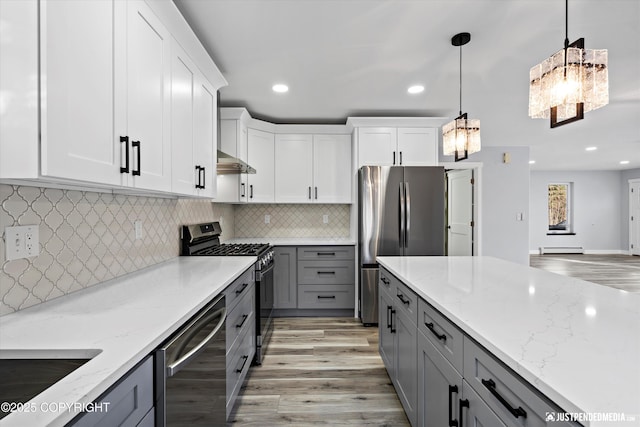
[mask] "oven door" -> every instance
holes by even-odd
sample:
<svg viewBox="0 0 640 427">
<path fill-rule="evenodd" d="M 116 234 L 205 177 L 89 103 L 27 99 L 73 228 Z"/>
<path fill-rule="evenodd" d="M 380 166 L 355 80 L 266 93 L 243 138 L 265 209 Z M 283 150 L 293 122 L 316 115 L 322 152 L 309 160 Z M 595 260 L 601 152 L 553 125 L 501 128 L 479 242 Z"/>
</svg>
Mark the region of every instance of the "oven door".
<svg viewBox="0 0 640 427">
<path fill-rule="evenodd" d="M 256 294 L 256 313 L 260 313 L 256 318 L 256 351 L 254 363 L 258 365 L 262 363 L 262 358 L 273 329 L 272 320 L 274 301 L 274 279 L 273 272 L 274 264 L 272 260 L 270 263 L 261 270 L 256 271 L 256 280 L 255 284 Z"/>
</svg>

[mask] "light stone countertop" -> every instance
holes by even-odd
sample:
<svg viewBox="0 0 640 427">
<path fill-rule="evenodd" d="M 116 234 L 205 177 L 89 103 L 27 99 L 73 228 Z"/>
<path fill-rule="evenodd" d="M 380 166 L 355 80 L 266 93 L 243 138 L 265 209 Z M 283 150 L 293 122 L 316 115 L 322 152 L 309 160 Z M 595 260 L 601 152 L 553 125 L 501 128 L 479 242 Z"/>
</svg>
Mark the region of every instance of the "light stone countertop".
<svg viewBox="0 0 640 427">
<path fill-rule="evenodd" d="M 237 277 L 256 262 L 256 257 L 180 257 L 14 313 L 0 317 L 0 350 L 48 350 L 55 354 L 70 350 L 100 352 L 94 358 L 30 401 L 37 408 L 50 403 L 86 404 L 92 402 L 140 361 L 154 350 L 194 314 L 227 287 Z M 51 412 L 39 410 L 34 413 L 12 413 L 0 422 L 3 427 L 46 426 L 63 426 L 78 414 L 73 412 Z"/>
<path fill-rule="evenodd" d="M 566 411 L 593 414 L 615 412 L 635 417 L 635 421 L 617 422 L 592 421 L 588 426 L 640 426 L 640 295 L 489 257 L 378 257 L 379 263 L 507 365 Z"/>
<path fill-rule="evenodd" d="M 267 243 L 276 246 L 313 246 L 317 245 L 321 246 L 328 245 L 332 245 L 336 246 L 343 245 L 355 245 L 356 243 L 355 238 L 346 237 L 342 238 L 318 238 L 312 237 L 290 238 L 258 237 L 256 238 L 235 238 L 224 241 L 224 243 L 236 244 L 249 243 Z"/>
</svg>

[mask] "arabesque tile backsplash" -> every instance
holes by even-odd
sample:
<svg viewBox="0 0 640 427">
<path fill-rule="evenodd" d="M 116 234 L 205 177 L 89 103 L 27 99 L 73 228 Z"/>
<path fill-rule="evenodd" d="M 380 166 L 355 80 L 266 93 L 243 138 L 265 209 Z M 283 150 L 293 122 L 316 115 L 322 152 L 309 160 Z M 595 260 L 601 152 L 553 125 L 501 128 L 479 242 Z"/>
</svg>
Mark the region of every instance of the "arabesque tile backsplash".
<svg viewBox="0 0 640 427">
<path fill-rule="evenodd" d="M 8 314 L 146 267 L 171 259 L 179 255 L 179 230 L 181 225 L 209 221 L 221 221 L 223 232 L 221 240 L 237 237 L 316 237 L 333 238 L 350 237 L 350 205 L 279 205 L 275 204 L 237 205 L 216 204 L 206 200 L 175 199 L 0 184 L 0 266 L 0 315 Z M 40 254 L 36 257 L 9 261 L 5 259 L 5 226 L 38 224 L 40 236 Z M 142 239 L 135 240 L 134 221 L 142 222 Z M 264 215 L 270 215 L 270 224 L 264 224 Z M 328 215 L 328 223 L 323 223 L 323 215 Z"/>
<path fill-rule="evenodd" d="M 0 185 L 0 229 L 3 237 L 0 243 L 0 315 L 7 314 L 173 258 L 179 255 L 179 230 L 181 224 L 218 220 L 222 217 L 224 225 L 223 239 L 233 237 L 233 207 L 204 200 L 170 199 L 24 186 Z M 7 261 L 5 257 L 5 243 L 4 234 L 6 226 L 39 224 L 40 240 L 40 255 L 32 258 Z M 134 223 L 138 219 L 142 224 L 142 239 L 135 240 Z"/>
</svg>

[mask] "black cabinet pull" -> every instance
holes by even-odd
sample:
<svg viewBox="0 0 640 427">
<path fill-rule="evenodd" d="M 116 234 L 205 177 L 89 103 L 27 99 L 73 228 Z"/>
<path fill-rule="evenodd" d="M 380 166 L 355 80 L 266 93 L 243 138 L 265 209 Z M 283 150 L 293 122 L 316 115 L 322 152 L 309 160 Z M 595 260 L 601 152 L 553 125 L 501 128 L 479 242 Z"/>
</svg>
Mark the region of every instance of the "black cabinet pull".
<svg viewBox="0 0 640 427">
<path fill-rule="evenodd" d="M 448 426 L 451 427 L 458 427 L 458 421 L 453 418 L 454 417 L 453 410 L 453 393 L 458 393 L 458 389 L 457 385 L 449 385 L 449 393 L 448 408 L 449 422 Z"/>
<path fill-rule="evenodd" d="M 317 187 L 314 187 L 315 194 L 315 198 L 317 201 L 318 197 L 318 191 Z"/>
<path fill-rule="evenodd" d="M 245 322 L 248 317 L 247 313 L 242 316 L 242 320 L 239 325 L 238 323 L 236 326 L 236 328 L 241 328 Z"/>
<path fill-rule="evenodd" d="M 317 274 L 320 275 L 325 274 L 330 275 L 334 275 L 337 273 L 334 271 L 317 271 Z"/>
<path fill-rule="evenodd" d="M 245 196 L 246 198 L 245 187 L 245 183 L 241 183 L 241 192 L 240 197 L 244 198 Z"/>
<path fill-rule="evenodd" d="M 309 186 L 308 189 L 308 199 L 311 200 L 311 186 Z"/>
<path fill-rule="evenodd" d="M 435 330 L 434 325 L 432 322 L 430 323 L 425 323 L 425 325 L 438 339 L 443 341 L 446 342 L 446 335 L 444 334 L 440 334 Z"/>
<path fill-rule="evenodd" d="M 322 295 L 318 295 L 317 298 L 320 299 L 336 299 L 336 296 L 334 295 L 326 296 Z"/>
<path fill-rule="evenodd" d="M 317 252 L 317 256 L 335 256 L 335 252 Z"/>
<path fill-rule="evenodd" d="M 201 175 L 200 170 L 201 168 L 198 164 L 197 166 L 196 164 L 195 169 L 197 176 L 197 183 L 195 184 L 195 188 L 198 189 L 202 188 L 201 185 Z"/>
<path fill-rule="evenodd" d="M 500 395 L 496 389 L 496 384 L 492 379 L 486 380 L 481 378 L 481 383 L 486 387 L 493 396 L 497 398 L 500 402 L 515 418 L 519 418 L 521 415 L 523 418 L 527 418 L 527 413 L 522 407 L 514 408 L 507 401 L 504 397 Z"/>
<path fill-rule="evenodd" d="M 241 289 L 238 290 L 237 288 L 235 291 L 236 295 L 238 295 L 242 293 L 248 286 L 248 283 L 243 283 Z"/>
<path fill-rule="evenodd" d="M 120 166 L 120 172 L 123 173 L 129 173 L 129 164 L 130 160 L 129 151 L 129 137 L 127 136 L 121 136 L 120 139 L 120 143 L 125 143 L 125 167 Z"/>
<path fill-rule="evenodd" d="M 402 152 L 401 150 L 399 153 L 399 164 L 402 165 L 403 161 Z"/>
<path fill-rule="evenodd" d="M 460 399 L 459 402 L 459 427 L 463 427 L 463 408 L 469 408 L 469 400 L 467 399 L 463 399 L 465 400 Z"/>
<path fill-rule="evenodd" d="M 141 146 L 140 141 L 132 141 L 131 144 L 132 148 L 137 148 L 137 170 L 132 170 L 131 172 L 133 176 L 140 176 L 141 174 Z"/>
<path fill-rule="evenodd" d="M 238 369 L 236 369 L 236 373 L 241 373 L 243 370 L 245 366 L 249 356 L 247 355 L 243 355 L 242 358 L 244 360 L 241 367 Z"/>
<path fill-rule="evenodd" d="M 391 325 L 390 312 L 392 308 L 392 306 L 387 306 L 387 328 L 390 329 L 391 329 Z"/>
<path fill-rule="evenodd" d="M 380 279 L 385 285 L 389 285 L 390 283 L 390 281 L 385 277 L 381 277 L 381 279 Z"/>
<path fill-rule="evenodd" d="M 250 191 L 250 196 L 248 197 L 253 198 L 253 185 L 250 185 L 249 187 Z"/>
<path fill-rule="evenodd" d="M 397 294 L 397 296 L 403 304 L 408 305 L 410 304 L 410 301 L 405 299 L 403 295 L 401 294 Z"/>
<path fill-rule="evenodd" d="M 201 167 L 202 176 L 201 189 L 205 189 L 206 187 L 206 174 L 205 167 Z"/>
<path fill-rule="evenodd" d="M 393 165 L 397 164 L 396 163 L 396 153 L 397 152 L 393 151 Z"/>
<path fill-rule="evenodd" d="M 393 321 L 393 317 L 395 313 L 396 315 L 396 310 L 393 310 L 392 308 L 391 313 L 391 333 L 396 333 L 396 329 L 394 328 Z"/>
</svg>

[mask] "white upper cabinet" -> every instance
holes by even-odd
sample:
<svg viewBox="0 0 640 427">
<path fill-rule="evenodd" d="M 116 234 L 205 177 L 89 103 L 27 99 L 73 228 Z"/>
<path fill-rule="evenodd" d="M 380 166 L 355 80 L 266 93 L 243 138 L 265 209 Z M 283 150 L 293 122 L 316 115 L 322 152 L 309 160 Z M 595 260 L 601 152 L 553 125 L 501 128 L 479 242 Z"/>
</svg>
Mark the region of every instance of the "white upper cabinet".
<svg viewBox="0 0 640 427">
<path fill-rule="evenodd" d="M 366 165 L 393 166 L 432 166 L 437 164 L 437 152 L 438 142 L 436 128 L 428 127 L 361 127 L 356 129 L 358 141 L 358 167 Z"/>
<path fill-rule="evenodd" d="M 314 202 L 323 203 L 352 203 L 351 181 L 352 177 L 351 169 L 352 165 L 352 152 L 351 135 L 313 135 L 313 162 Z"/>
<path fill-rule="evenodd" d="M 238 158 L 247 164 L 248 150 L 248 129 L 242 118 L 221 118 L 220 123 L 220 150 L 226 154 Z M 232 173 L 234 174 L 220 174 L 217 178 L 217 201 L 228 203 L 244 203 L 248 201 L 248 186 L 246 174 Z M 232 109 L 221 109 L 221 112 L 227 112 Z"/>
<path fill-rule="evenodd" d="M 123 172 L 128 178 L 128 185 L 136 188 L 163 191 L 171 191 L 171 140 L 170 130 L 171 110 L 171 35 L 147 4 L 141 0 L 128 0 L 127 5 L 127 26 L 126 49 L 116 51 L 116 68 L 121 74 L 121 78 L 116 80 L 116 107 L 116 133 L 129 139 L 123 143 L 125 162 L 130 172 Z M 127 150 L 131 151 L 128 164 L 126 157 Z M 126 63 L 118 62 L 125 59 Z"/>
<path fill-rule="evenodd" d="M 194 110 L 194 170 L 197 170 L 196 182 L 198 183 L 197 195 L 202 197 L 215 198 L 217 195 L 216 152 L 217 124 L 217 90 L 201 75 L 196 75 Z"/>
<path fill-rule="evenodd" d="M 279 134 L 275 138 L 275 201 L 279 203 L 302 202 L 311 202 L 313 197 L 312 193 L 313 181 L 313 135 L 301 135 Z"/>
<path fill-rule="evenodd" d="M 247 195 L 249 202 L 268 203 L 273 203 L 275 200 L 274 175 L 275 171 L 274 158 L 274 134 L 269 132 L 248 128 L 248 164 L 255 168 L 256 174 L 247 174 L 247 180 L 248 184 Z"/>
<path fill-rule="evenodd" d="M 120 149 L 114 130 L 114 53 L 118 47 L 114 45 L 116 14 L 120 6 L 127 5 L 113 0 L 97 0 L 89 2 L 59 0 L 40 2 L 41 24 L 40 34 L 41 52 L 41 174 L 45 176 L 116 185 L 121 184 L 120 167 Z M 31 77 L 36 78 L 35 69 Z"/>
</svg>

